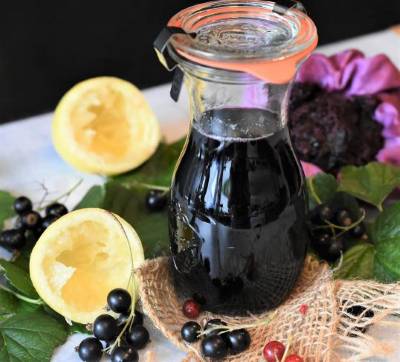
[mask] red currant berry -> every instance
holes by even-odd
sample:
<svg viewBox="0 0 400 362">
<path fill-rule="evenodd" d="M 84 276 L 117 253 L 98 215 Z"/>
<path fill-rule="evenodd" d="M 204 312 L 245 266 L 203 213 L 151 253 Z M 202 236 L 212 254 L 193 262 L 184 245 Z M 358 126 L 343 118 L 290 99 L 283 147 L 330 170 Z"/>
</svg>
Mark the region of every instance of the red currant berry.
<svg viewBox="0 0 400 362">
<path fill-rule="evenodd" d="M 264 359 L 268 362 L 272 362 L 281 361 L 285 351 L 285 347 L 281 342 L 277 341 L 271 341 L 264 346 L 263 353 Z"/>
<path fill-rule="evenodd" d="M 308 311 L 308 307 L 309 308 L 307 304 L 303 304 L 301 305 L 299 310 L 302 315 L 306 315 Z"/>
<path fill-rule="evenodd" d="M 194 300 L 192 299 L 188 299 L 183 305 L 183 310 L 182 308 L 183 313 L 187 318 L 194 319 L 198 318 L 201 309 L 199 304 Z"/>
<path fill-rule="evenodd" d="M 285 360 L 285 362 L 304 362 L 304 359 L 301 357 L 295 354 L 291 354 L 293 355 L 289 355 Z"/>
</svg>

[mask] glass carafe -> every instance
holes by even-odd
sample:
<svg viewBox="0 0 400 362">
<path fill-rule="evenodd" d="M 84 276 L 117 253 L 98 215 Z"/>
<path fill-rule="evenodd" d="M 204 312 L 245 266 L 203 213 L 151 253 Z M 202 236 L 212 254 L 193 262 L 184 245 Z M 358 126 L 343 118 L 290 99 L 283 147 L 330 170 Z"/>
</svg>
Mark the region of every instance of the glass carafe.
<svg viewBox="0 0 400 362">
<path fill-rule="evenodd" d="M 203 300 L 205 309 L 218 313 L 238 315 L 261 312 L 279 305 L 292 289 L 302 269 L 308 243 L 306 223 L 307 205 L 305 182 L 300 164 L 293 150 L 287 128 L 288 94 L 297 66 L 315 47 L 317 38 L 314 23 L 303 13 L 296 8 L 288 9 L 268 1 L 241 1 L 223 0 L 195 6 L 184 10 L 171 19 L 169 26 L 172 30 L 166 50 L 170 64 L 176 64 L 183 77 L 190 99 L 191 125 L 187 140 L 176 168 L 171 188 L 169 216 L 171 251 L 171 269 L 176 290 L 184 298 L 194 297 Z"/>
</svg>

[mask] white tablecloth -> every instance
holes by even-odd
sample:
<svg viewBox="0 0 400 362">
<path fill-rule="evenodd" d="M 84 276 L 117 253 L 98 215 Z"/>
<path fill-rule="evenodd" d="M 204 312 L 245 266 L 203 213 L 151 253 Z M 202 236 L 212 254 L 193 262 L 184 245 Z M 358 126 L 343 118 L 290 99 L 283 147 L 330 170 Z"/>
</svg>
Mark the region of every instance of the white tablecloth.
<svg viewBox="0 0 400 362">
<path fill-rule="evenodd" d="M 56 154 L 51 142 L 50 131 L 52 114 L 45 114 L 0 126 L 0 190 L 7 190 L 19 195 L 27 195 L 35 201 L 39 201 L 44 192 L 43 185 L 49 190 L 48 201 L 63 193 L 82 179 L 82 182 L 76 191 L 70 196 L 66 202 L 69 207 L 74 206 L 84 194 L 90 186 L 103 182 L 102 177 L 80 173 L 69 166 Z M 143 91 L 160 121 L 162 129 L 167 141 L 172 141 L 184 135 L 188 126 L 188 114 L 185 95 L 178 104 L 170 100 L 169 93 L 169 85 L 163 85 Z M 383 52 L 389 55 L 394 62 L 400 67 L 400 36 L 391 31 L 384 31 L 318 48 L 320 52 L 331 54 L 349 48 L 357 48 L 363 51 L 368 55 L 372 55 Z M 157 331 L 151 331 L 152 342 L 148 348 L 156 353 L 156 361 L 173 362 L 182 360 L 184 354 L 176 349 L 162 336 Z M 53 358 L 53 362 L 78 362 L 79 358 L 72 348 L 79 343 L 81 336 L 75 335 L 63 346 L 58 349 Z M 390 331 L 386 329 L 371 329 L 370 333 L 378 335 L 382 338 L 397 338 L 400 343 L 400 331 Z M 389 361 L 400 361 L 400 348 Z"/>
</svg>

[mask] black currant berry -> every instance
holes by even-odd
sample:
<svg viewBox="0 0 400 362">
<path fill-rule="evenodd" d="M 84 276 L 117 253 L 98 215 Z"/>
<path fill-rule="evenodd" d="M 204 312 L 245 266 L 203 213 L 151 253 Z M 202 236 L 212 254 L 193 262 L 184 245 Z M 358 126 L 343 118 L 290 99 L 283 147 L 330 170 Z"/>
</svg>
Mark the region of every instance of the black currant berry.
<svg viewBox="0 0 400 362">
<path fill-rule="evenodd" d="M 143 320 L 144 318 L 142 313 L 136 310 L 135 311 L 135 317 L 134 315 L 133 325 L 143 325 Z"/>
<path fill-rule="evenodd" d="M 52 223 L 56 221 L 59 217 L 54 215 L 47 215 L 42 219 L 41 228 L 42 232 L 48 228 Z"/>
<path fill-rule="evenodd" d="M 116 320 L 111 316 L 107 314 L 103 314 L 96 318 L 93 324 L 93 332 L 94 336 L 101 340 L 106 341 L 113 341 L 117 337 L 119 330 Z"/>
<path fill-rule="evenodd" d="M 336 220 L 338 223 L 338 225 L 346 227 L 346 226 L 350 226 L 353 222 L 350 214 L 347 210 L 343 209 L 344 210 L 339 210 L 336 215 Z"/>
<path fill-rule="evenodd" d="M 229 341 L 227 337 L 227 330 L 222 328 L 214 328 L 217 327 L 224 327 L 228 324 L 220 319 L 212 319 L 208 321 L 207 322 L 204 327 L 205 332 L 208 328 L 213 330 L 206 332 L 208 337 L 209 336 L 216 335 L 220 335 L 225 341 L 229 346 Z"/>
<path fill-rule="evenodd" d="M 228 354 L 228 347 L 226 341 L 219 335 L 211 335 L 213 336 L 208 336 L 203 339 L 201 343 L 201 350 L 204 357 L 214 358 L 218 359 L 222 359 L 226 357 Z"/>
<path fill-rule="evenodd" d="M 146 204 L 147 208 L 151 211 L 159 211 L 163 210 L 167 203 L 167 196 L 166 192 L 157 190 L 152 190 L 147 194 L 146 199 Z"/>
<path fill-rule="evenodd" d="M 141 325 L 133 325 L 130 329 L 126 331 L 126 342 L 132 347 L 136 349 L 140 349 L 144 348 L 149 341 L 149 333 L 145 327 Z"/>
<path fill-rule="evenodd" d="M 30 199 L 24 196 L 20 196 L 22 197 L 18 197 L 14 202 L 14 209 L 17 214 L 21 215 L 28 212 L 32 210 L 32 203 Z"/>
<path fill-rule="evenodd" d="M 39 213 L 35 211 L 31 211 L 22 215 L 21 219 L 22 221 L 22 225 L 27 229 L 33 230 L 38 228 L 41 224 L 41 217 Z"/>
<path fill-rule="evenodd" d="M 358 238 L 362 237 L 365 232 L 365 228 L 364 224 L 361 223 L 357 225 L 352 229 L 351 230 L 351 235 L 357 238 Z"/>
<path fill-rule="evenodd" d="M 68 213 L 68 209 L 65 206 L 65 205 L 58 203 L 54 203 L 49 205 L 46 207 L 46 216 L 50 216 L 49 215 L 60 217 Z"/>
<path fill-rule="evenodd" d="M 130 295 L 129 292 L 124 289 L 120 288 L 118 288 L 113 290 L 109 293 L 107 297 L 107 301 L 109 308 L 113 311 L 117 313 L 122 313 L 126 314 L 129 312 L 131 305 L 132 300 Z"/>
<path fill-rule="evenodd" d="M 33 230 L 25 230 L 24 232 L 25 238 L 27 243 L 34 244 L 35 244 L 38 239 L 38 232 Z"/>
<path fill-rule="evenodd" d="M 330 245 L 332 236 L 330 234 L 326 233 L 323 233 L 319 234 L 313 235 L 312 239 L 312 243 L 314 247 L 314 248 L 318 249 L 320 247 L 324 248 Z"/>
<path fill-rule="evenodd" d="M 344 251 L 344 244 L 342 239 L 338 238 L 334 239 L 332 239 L 332 241 L 328 249 L 327 253 L 326 260 L 332 262 L 338 259 L 343 251 Z"/>
<path fill-rule="evenodd" d="M 79 356 L 82 361 L 93 362 L 97 362 L 101 360 L 103 353 L 102 351 L 103 347 L 100 341 L 96 338 L 91 337 L 83 340 L 80 344 L 78 348 L 78 352 Z"/>
<path fill-rule="evenodd" d="M 15 221 L 14 226 L 15 229 L 25 230 L 25 227 L 22 221 L 22 220 L 21 216 L 18 216 Z"/>
<path fill-rule="evenodd" d="M 25 245 L 26 241 L 24 234 L 24 231 L 19 229 L 9 229 L 11 230 L 6 230 L 1 232 L 0 235 L 0 245 L 7 249 L 11 251 L 16 250 L 21 248 Z"/>
<path fill-rule="evenodd" d="M 229 343 L 230 350 L 232 354 L 237 354 L 242 352 L 249 348 L 251 342 L 251 338 L 250 335 L 247 330 L 243 329 L 239 329 L 241 330 L 235 330 L 228 333 L 227 336 Z"/>
<path fill-rule="evenodd" d="M 328 205 L 322 204 L 318 206 L 318 213 L 320 220 L 324 221 L 326 220 L 330 221 L 333 217 L 333 212 L 331 208 Z"/>
<path fill-rule="evenodd" d="M 125 325 L 129 318 L 129 315 L 125 314 L 120 314 L 117 319 L 117 324 L 119 327 L 123 327 Z"/>
<path fill-rule="evenodd" d="M 137 351 L 131 347 L 125 346 L 120 346 L 115 348 L 111 355 L 111 362 L 135 362 L 139 361 L 139 356 Z"/>
<path fill-rule="evenodd" d="M 199 334 L 201 330 L 201 326 L 196 322 L 193 321 L 189 321 L 184 324 L 181 330 L 181 335 L 183 340 L 189 343 L 193 343 L 199 339 Z"/>
</svg>

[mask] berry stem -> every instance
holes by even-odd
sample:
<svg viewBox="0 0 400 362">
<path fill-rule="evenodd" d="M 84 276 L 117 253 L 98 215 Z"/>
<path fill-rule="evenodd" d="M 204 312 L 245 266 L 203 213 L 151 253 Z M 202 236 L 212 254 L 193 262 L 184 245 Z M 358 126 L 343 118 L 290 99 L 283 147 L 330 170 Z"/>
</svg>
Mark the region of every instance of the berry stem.
<svg viewBox="0 0 400 362">
<path fill-rule="evenodd" d="M 33 299 L 22 295 L 17 292 L 14 291 L 1 284 L 0 285 L 0 289 L 1 289 L 8 292 L 13 295 L 17 298 L 28 303 L 38 305 L 44 305 L 44 303 L 40 298 L 38 299 Z"/>
<path fill-rule="evenodd" d="M 281 361 L 284 362 L 285 362 L 287 357 L 288 357 L 289 352 L 292 340 L 291 336 L 289 336 L 288 339 L 285 351 Z"/>
<path fill-rule="evenodd" d="M 315 189 L 313 183 L 314 177 L 311 177 L 309 180 L 309 190 L 312 197 L 313 197 L 317 204 L 322 204 L 322 202 Z"/>
<path fill-rule="evenodd" d="M 361 223 L 362 223 L 366 216 L 366 214 L 365 210 L 362 210 L 362 214 L 360 218 L 356 221 L 350 225 L 345 227 L 333 224 L 334 223 L 329 222 L 329 220 L 323 220 L 330 226 L 343 231 L 336 235 L 338 237 L 342 235 L 348 231 L 352 229 Z"/>
<path fill-rule="evenodd" d="M 129 316 L 126 322 L 118 336 L 115 340 L 113 344 L 108 347 L 104 349 L 104 352 L 112 352 L 116 347 L 120 345 L 121 339 L 128 327 L 131 327 L 135 316 L 135 312 L 136 290 L 137 290 L 135 278 L 134 279 L 135 274 L 133 264 L 133 253 L 131 245 L 127 234 L 124 227 L 118 219 L 114 214 L 110 212 L 110 214 L 120 226 L 127 242 L 131 259 L 131 272 L 128 281 L 127 286 L 127 290 L 130 291 L 132 297 L 131 308 Z"/>
<path fill-rule="evenodd" d="M 132 287 L 131 291 L 132 295 L 132 303 L 130 313 L 128 318 L 126 322 L 118 336 L 115 340 L 113 344 L 112 344 L 103 351 L 105 352 L 111 352 L 118 346 L 120 346 L 121 339 L 128 327 L 130 328 L 132 325 L 135 315 L 134 301 L 136 300 L 136 294 L 135 292 L 136 288 L 134 278 L 130 279 Z"/>
<path fill-rule="evenodd" d="M 330 229 L 334 232 L 335 229 L 343 230 L 338 234 L 336 236 L 338 237 L 342 235 L 348 231 L 352 229 L 364 221 L 366 214 L 365 210 L 362 209 L 361 213 L 362 213 L 361 217 L 356 221 L 350 225 L 348 226 L 343 226 L 337 225 L 325 219 L 323 221 L 327 224 L 325 225 L 319 225 L 313 228 L 313 229 L 317 230 L 318 229 Z"/>
<path fill-rule="evenodd" d="M 64 193 L 59 196 L 55 199 L 48 203 L 50 204 L 58 202 L 63 199 L 70 196 L 82 183 L 83 181 L 83 179 L 79 179 L 77 183 L 76 183 L 68 190 Z M 46 206 L 43 206 L 43 202 L 44 203 L 47 196 L 48 196 L 49 192 L 45 185 L 42 184 L 43 190 L 44 188 L 45 193 L 40 202 L 39 203 L 37 210 L 40 211 L 44 210 Z"/>
<path fill-rule="evenodd" d="M 151 184 L 145 183 L 141 183 L 142 182 L 138 183 L 134 183 L 151 190 L 164 191 L 166 194 L 170 189 L 170 187 L 163 186 Z"/>
</svg>

